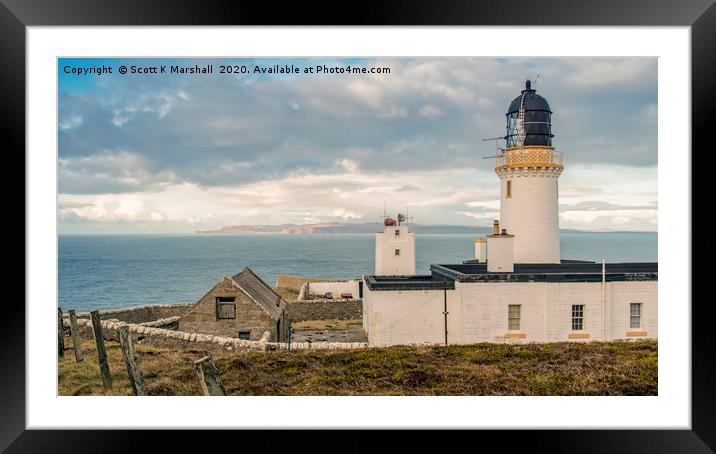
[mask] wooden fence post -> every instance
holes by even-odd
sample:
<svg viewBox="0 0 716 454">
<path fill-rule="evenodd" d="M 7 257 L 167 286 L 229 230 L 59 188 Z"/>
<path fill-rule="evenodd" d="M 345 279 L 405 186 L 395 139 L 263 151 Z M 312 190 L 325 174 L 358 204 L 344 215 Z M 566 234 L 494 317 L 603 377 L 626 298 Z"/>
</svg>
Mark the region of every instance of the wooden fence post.
<svg viewBox="0 0 716 454">
<path fill-rule="evenodd" d="M 147 396 L 147 390 L 145 386 L 142 372 L 138 365 L 129 330 L 127 326 L 121 326 L 118 330 L 119 338 L 128 374 L 130 384 L 132 387 L 135 395 L 140 396 Z"/>
<path fill-rule="evenodd" d="M 74 309 L 70 309 L 69 314 L 71 334 L 76 361 L 77 362 L 83 362 L 83 354 L 81 348 L 79 332 L 77 324 L 76 313 Z"/>
<path fill-rule="evenodd" d="M 64 351 L 65 347 L 64 342 L 64 335 L 63 316 L 62 311 L 60 307 L 58 307 L 58 353 L 59 357 L 64 357 Z"/>
<path fill-rule="evenodd" d="M 205 356 L 194 363 L 194 368 L 200 383 L 201 390 L 205 396 L 225 396 L 226 393 L 219 376 L 217 368 L 209 356 Z"/>
<path fill-rule="evenodd" d="M 90 314 L 93 327 L 93 331 L 96 343 L 99 366 L 103 381 L 104 388 L 108 390 L 112 388 L 112 382 L 108 365 L 102 329 L 99 316 L 98 311 L 92 311 Z"/>
</svg>

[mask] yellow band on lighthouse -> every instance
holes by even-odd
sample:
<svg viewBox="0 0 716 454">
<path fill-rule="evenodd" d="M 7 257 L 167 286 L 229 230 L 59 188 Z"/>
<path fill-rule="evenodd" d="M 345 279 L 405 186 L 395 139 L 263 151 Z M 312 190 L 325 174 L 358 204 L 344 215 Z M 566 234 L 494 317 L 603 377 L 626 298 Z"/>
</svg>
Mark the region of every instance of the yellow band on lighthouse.
<svg viewBox="0 0 716 454">
<path fill-rule="evenodd" d="M 563 154 L 550 146 L 523 146 L 521 147 L 513 147 L 505 149 L 504 154 L 496 158 L 495 170 L 500 170 L 510 168 L 515 168 L 536 167 L 563 168 Z"/>
</svg>

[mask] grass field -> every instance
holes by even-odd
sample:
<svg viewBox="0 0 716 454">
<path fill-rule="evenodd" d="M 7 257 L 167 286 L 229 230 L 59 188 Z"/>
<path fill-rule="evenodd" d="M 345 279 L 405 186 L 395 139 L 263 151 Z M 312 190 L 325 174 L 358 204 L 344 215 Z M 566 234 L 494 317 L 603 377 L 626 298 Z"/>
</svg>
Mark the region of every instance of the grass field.
<svg viewBox="0 0 716 454">
<path fill-rule="evenodd" d="M 228 394 L 233 395 L 657 395 L 657 341 L 631 342 L 555 343 L 518 345 L 496 344 L 481 344 L 453 346 L 401 346 L 341 351 L 334 350 L 216 353 L 212 355 Z M 131 395 L 120 347 L 114 341 L 106 343 L 114 387 L 110 393 L 103 390 L 93 340 L 82 340 L 85 362 L 75 364 L 71 339 L 67 338 L 65 356 L 59 360 L 59 395 Z M 150 395 L 198 395 L 200 390 L 191 363 L 203 356 L 204 352 L 180 352 L 162 348 L 138 344 L 136 348 L 141 369 Z"/>
</svg>

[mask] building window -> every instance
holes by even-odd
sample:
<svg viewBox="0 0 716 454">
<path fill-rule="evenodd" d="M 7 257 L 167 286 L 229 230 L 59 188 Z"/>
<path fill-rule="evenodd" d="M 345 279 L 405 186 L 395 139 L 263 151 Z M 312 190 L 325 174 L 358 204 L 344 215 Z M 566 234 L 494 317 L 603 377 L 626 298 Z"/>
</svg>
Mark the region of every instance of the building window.
<svg viewBox="0 0 716 454">
<path fill-rule="evenodd" d="M 512 331 L 516 331 L 520 330 L 521 309 L 521 305 L 508 305 L 508 330 Z"/>
<path fill-rule="evenodd" d="M 401 230 L 397 229 L 395 231 L 395 237 L 398 238 L 400 237 L 400 231 Z"/>
<path fill-rule="evenodd" d="M 634 328 L 638 329 L 641 328 L 641 315 L 642 303 L 630 303 L 630 328 Z"/>
<path fill-rule="evenodd" d="M 572 331 L 578 331 L 583 330 L 584 322 L 584 305 L 572 305 Z"/>
<path fill-rule="evenodd" d="M 225 319 L 236 319 L 236 312 L 235 297 L 216 297 L 217 317 L 218 320 Z"/>
<path fill-rule="evenodd" d="M 394 254 L 396 256 L 400 256 L 400 249 L 395 249 Z"/>
<path fill-rule="evenodd" d="M 239 331 L 238 336 L 239 339 L 242 340 L 250 340 L 250 331 Z"/>
<path fill-rule="evenodd" d="M 509 179 L 506 183 L 506 198 L 511 198 L 511 182 Z"/>
</svg>

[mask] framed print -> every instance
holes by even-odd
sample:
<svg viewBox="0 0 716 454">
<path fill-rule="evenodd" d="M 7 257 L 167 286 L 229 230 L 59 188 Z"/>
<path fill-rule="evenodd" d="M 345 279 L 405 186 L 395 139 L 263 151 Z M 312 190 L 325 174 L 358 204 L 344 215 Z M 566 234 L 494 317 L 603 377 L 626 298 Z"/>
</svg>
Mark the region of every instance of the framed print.
<svg viewBox="0 0 716 454">
<path fill-rule="evenodd" d="M 712 452 L 716 443 L 709 331 L 703 301 L 691 302 L 691 148 L 704 141 L 712 117 L 716 9 L 709 0 L 676 6 L 667 2 L 565 3 L 551 5 L 458 2 L 444 7 L 382 2 L 348 16 L 295 5 L 278 10 L 253 3 L 219 2 L 210 9 L 188 2 L 124 5 L 78 2 L 2 2 L 5 126 L 9 155 L 24 156 L 26 184 L 25 304 L 6 304 L 3 356 L 1 447 L 9 452 L 135 450 L 139 439 L 125 430 L 175 429 L 171 438 L 149 431 L 141 433 L 148 445 L 183 446 L 191 429 L 478 429 L 492 444 L 516 428 L 514 447 L 555 451 Z"/>
</svg>

